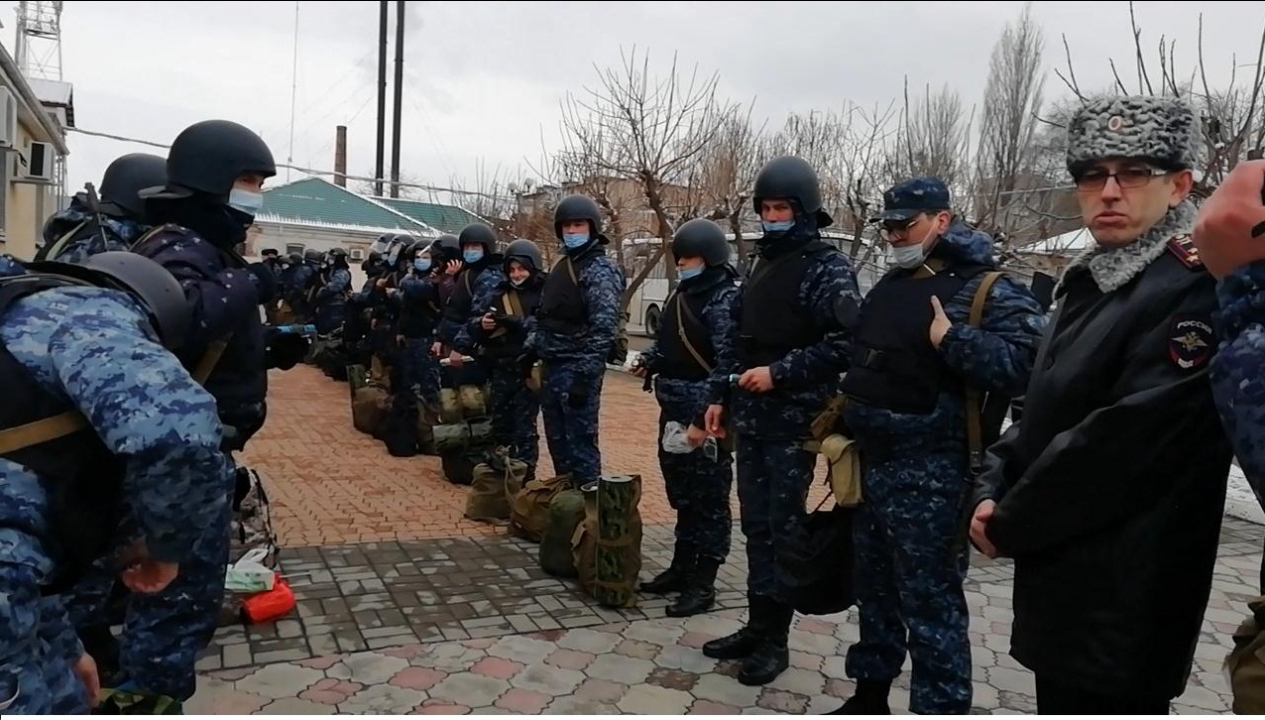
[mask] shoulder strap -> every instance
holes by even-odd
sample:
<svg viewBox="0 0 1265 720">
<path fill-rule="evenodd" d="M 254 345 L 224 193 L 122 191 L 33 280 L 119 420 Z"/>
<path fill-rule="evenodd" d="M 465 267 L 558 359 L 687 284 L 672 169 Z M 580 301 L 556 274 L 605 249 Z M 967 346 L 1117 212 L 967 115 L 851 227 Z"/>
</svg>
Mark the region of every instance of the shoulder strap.
<svg viewBox="0 0 1265 720">
<path fill-rule="evenodd" d="M 679 338 L 689 353 L 705 372 L 711 373 L 713 368 L 702 356 L 688 339 L 683 318 L 683 313 L 687 314 L 694 323 L 699 322 L 692 312 L 687 306 L 683 296 L 678 290 L 673 297 L 676 315 L 676 329 Z"/>
<path fill-rule="evenodd" d="M 31 446 L 69 435 L 88 427 L 86 419 L 76 409 L 50 417 L 0 431 L 0 457 Z M 0 319 L 11 304 L 24 297 L 44 289 L 67 285 L 87 285 L 87 283 L 76 279 L 53 275 L 22 275 L 0 283 Z"/>
<path fill-rule="evenodd" d="M 967 384 L 965 392 L 966 404 L 967 433 L 970 467 L 975 472 L 983 466 L 982 427 L 982 409 L 981 392 Z M 982 322 L 983 314 L 992 285 L 1004 274 L 999 271 L 991 271 L 985 275 L 974 296 L 969 315 L 969 324 L 973 327 L 979 328 Z"/>
<path fill-rule="evenodd" d="M 52 245 L 42 249 L 36 259 L 39 260 L 55 260 L 71 238 L 75 236 L 79 231 L 87 225 L 89 220 L 85 219 L 75 226 L 56 241 Z"/>
<path fill-rule="evenodd" d="M 506 311 L 512 316 L 519 318 L 525 317 L 516 289 L 510 288 L 503 294 L 503 300 Z"/>
<path fill-rule="evenodd" d="M 168 224 L 157 225 L 151 228 L 137 238 L 130 246 L 130 250 L 134 250 L 151 238 L 163 231 L 174 228 L 179 228 L 180 226 L 168 223 Z"/>
</svg>

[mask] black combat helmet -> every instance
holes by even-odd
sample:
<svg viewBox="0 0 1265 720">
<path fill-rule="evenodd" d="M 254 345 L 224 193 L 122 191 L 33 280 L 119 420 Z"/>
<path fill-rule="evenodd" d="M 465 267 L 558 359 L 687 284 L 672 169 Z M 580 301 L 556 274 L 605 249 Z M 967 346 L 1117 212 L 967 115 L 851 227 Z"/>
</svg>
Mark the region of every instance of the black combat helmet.
<svg viewBox="0 0 1265 720">
<path fill-rule="evenodd" d="M 141 190 L 164 186 L 166 182 L 166 159 L 155 155 L 143 153 L 131 153 L 115 159 L 105 170 L 99 190 L 101 209 L 105 214 L 116 217 L 128 217 L 139 219 L 144 217 L 144 206 L 139 194 Z"/>
<path fill-rule="evenodd" d="M 443 234 L 438 237 L 430 244 L 429 249 L 433 262 L 437 265 L 446 264 L 450 262 L 461 258 L 460 244 L 456 236 L 449 234 Z"/>
<path fill-rule="evenodd" d="M 191 315 L 185 293 L 178 281 L 161 265 L 139 254 L 127 251 L 109 251 L 91 255 L 78 263 L 68 263 L 55 261 L 27 263 L 27 267 L 33 271 L 57 274 L 88 281 L 95 285 L 127 292 L 139 301 L 148 312 L 152 327 L 165 347 L 171 350 L 178 350 L 185 340 Z"/>
<path fill-rule="evenodd" d="M 543 257 L 539 247 L 529 239 L 519 239 L 510 243 L 505 252 L 505 270 L 508 275 L 509 265 L 511 260 L 517 261 L 531 271 L 536 272 L 543 270 L 544 266 Z"/>
<path fill-rule="evenodd" d="M 562 224 L 571 221 L 586 220 L 590 223 L 591 233 L 595 236 L 600 235 L 602 226 L 602 213 L 597 203 L 587 196 L 579 195 L 570 195 L 562 200 L 558 205 L 554 214 L 554 223 L 555 235 L 560 241 L 562 237 Z"/>
<path fill-rule="evenodd" d="M 266 178 L 276 176 L 276 166 L 271 151 L 260 136 L 242 125 L 226 120 L 207 120 L 189 126 L 176 137 L 168 154 L 166 165 L 167 179 L 165 188 L 157 192 L 147 192 L 141 197 L 158 199 L 187 197 L 195 193 L 203 193 L 219 204 L 227 204 L 229 196 L 237 179 L 243 175 L 256 174 Z"/>
<path fill-rule="evenodd" d="M 425 239 L 421 239 L 414 242 L 405 249 L 405 258 L 411 261 L 416 259 L 417 256 L 422 252 L 428 249 L 432 243 L 430 240 Z"/>
<path fill-rule="evenodd" d="M 348 252 L 343 248 L 337 247 L 332 249 L 328 252 L 328 256 L 332 262 L 340 262 L 344 265 L 347 265 Z"/>
<path fill-rule="evenodd" d="M 485 255 L 490 255 L 496 252 L 498 239 L 494 230 L 485 224 L 476 222 L 469 224 L 462 228 L 458 237 L 459 244 L 463 249 L 465 245 L 478 245 L 483 248 Z"/>
<path fill-rule="evenodd" d="M 303 258 L 306 263 L 313 264 L 319 264 L 323 258 L 323 254 L 319 250 L 311 249 L 304 250 Z"/>
<path fill-rule="evenodd" d="M 753 197 L 753 203 L 756 214 L 760 216 L 762 200 L 782 199 L 794 200 L 805 214 L 816 216 L 818 229 L 830 226 L 833 220 L 823 208 L 819 183 L 816 173 L 808 163 L 800 158 L 792 156 L 782 156 L 772 160 L 761 169 L 755 181 Z"/>
<path fill-rule="evenodd" d="M 705 218 L 695 218 L 681 225 L 674 234 L 671 249 L 674 258 L 689 257 L 701 257 L 708 267 L 725 266 L 730 260 L 729 244 L 722 228 L 714 222 Z"/>
</svg>

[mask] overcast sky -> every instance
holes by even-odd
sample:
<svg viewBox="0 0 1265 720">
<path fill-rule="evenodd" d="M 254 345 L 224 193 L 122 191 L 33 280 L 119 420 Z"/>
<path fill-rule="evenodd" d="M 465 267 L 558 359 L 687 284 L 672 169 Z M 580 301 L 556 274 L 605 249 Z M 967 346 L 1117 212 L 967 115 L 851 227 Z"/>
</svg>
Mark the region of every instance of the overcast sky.
<svg viewBox="0 0 1265 720">
<path fill-rule="evenodd" d="M 904 74 L 916 85 L 954 86 L 970 105 L 982 96 L 992 44 L 1006 23 L 1021 13 L 1021 2 L 603 2 L 420 2 L 408 1 L 403 113 L 402 172 L 409 179 L 447 187 L 455 176 L 473 185 L 476 164 L 507 177 L 541 156 L 541 145 L 558 146 L 559 102 L 567 91 L 595 83 L 595 67 L 619 62 L 620 47 L 650 50 L 652 64 L 662 68 L 676 51 L 681 65 L 719 74 L 723 95 L 744 102 L 756 97 L 756 113 L 778 124 L 788 111 L 888 102 L 900 93 Z M 295 25 L 295 2 L 66 2 L 62 20 L 63 78 L 75 84 L 76 124 L 83 129 L 169 143 L 184 126 L 202 119 L 227 117 L 260 131 L 279 161 L 332 171 L 335 125 L 349 125 L 349 172 L 371 176 L 374 166 L 378 1 L 357 2 L 299 2 L 298 87 L 291 156 L 291 96 Z M 1154 48 L 1162 34 L 1177 40 L 1178 69 L 1194 69 L 1197 20 L 1202 10 L 1210 82 L 1226 85 L 1235 52 L 1241 65 L 1254 61 L 1265 19 L 1265 3 L 1191 2 L 1140 2 L 1135 5 L 1148 47 Z M 1105 87 L 1110 81 L 1109 56 L 1133 68 L 1127 2 L 1036 2 L 1033 13 L 1046 32 L 1046 68 L 1065 67 L 1060 34 L 1067 34 L 1081 87 Z M 71 192 L 99 177 L 112 158 L 144 147 L 71 133 L 68 185 Z M 11 12 L 4 15 L 5 43 L 12 53 L 15 23 Z M 387 132 L 389 173 L 392 91 L 389 87 Z M 393 65 L 395 9 L 392 3 L 389 65 Z M 1064 92 L 1061 83 L 1049 72 L 1048 92 Z"/>
</svg>

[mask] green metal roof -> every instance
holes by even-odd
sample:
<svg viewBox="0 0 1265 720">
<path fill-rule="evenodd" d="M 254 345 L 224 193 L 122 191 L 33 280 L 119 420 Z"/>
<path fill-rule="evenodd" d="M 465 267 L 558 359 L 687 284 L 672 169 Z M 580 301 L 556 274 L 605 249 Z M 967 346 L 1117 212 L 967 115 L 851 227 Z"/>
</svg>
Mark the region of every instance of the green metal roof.
<svg viewBox="0 0 1265 720">
<path fill-rule="evenodd" d="M 475 222 L 489 224 L 486 220 L 459 207 L 429 203 L 406 199 L 375 197 L 374 200 L 395 210 L 418 222 L 443 232 L 457 235 L 464 226 Z"/>
<path fill-rule="evenodd" d="M 257 216 L 259 220 L 330 228 L 378 232 L 398 232 L 414 234 L 431 234 L 435 231 L 427 223 L 418 221 L 378 202 L 317 177 L 312 177 L 267 189 L 263 193 L 263 207 Z M 462 212 L 459 208 L 447 208 L 443 206 L 433 206 L 447 211 Z"/>
</svg>

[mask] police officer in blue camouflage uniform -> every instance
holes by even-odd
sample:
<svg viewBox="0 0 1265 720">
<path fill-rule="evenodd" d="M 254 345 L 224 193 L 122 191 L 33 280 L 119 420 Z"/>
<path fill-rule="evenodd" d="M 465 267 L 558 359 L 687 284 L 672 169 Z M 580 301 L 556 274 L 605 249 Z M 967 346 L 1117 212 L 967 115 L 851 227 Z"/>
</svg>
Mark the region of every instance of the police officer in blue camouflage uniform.
<svg viewBox="0 0 1265 720">
<path fill-rule="evenodd" d="M 730 380 L 722 368 L 732 367 L 732 306 L 738 293 L 730 258 L 730 245 L 721 226 L 700 217 L 683 223 L 675 232 L 671 248 L 681 279 L 675 293 L 667 300 L 655 344 L 640 354 L 633 372 L 640 376 L 653 375 L 655 395 L 661 408 L 658 431 L 661 439 L 667 422 L 677 422 L 687 429 L 687 439 L 696 449 L 686 454 L 666 452 L 659 442 L 658 456 L 670 505 L 677 513 L 674 554 L 669 567 L 649 582 L 641 584 L 641 591 L 659 594 L 680 591 L 678 599 L 665 610 L 668 617 L 684 617 L 706 612 L 715 602 L 715 576 L 729 554 L 732 524 L 729 499 L 733 480 L 732 456 L 727 441 L 718 445 L 714 457 L 709 457 L 702 446 L 707 439 L 705 414 L 711 398 L 726 392 Z"/>
<path fill-rule="evenodd" d="M 472 312 L 478 317 L 466 326 L 472 342 L 481 347 L 481 357 L 490 369 L 490 411 L 496 443 L 510 449 L 511 456 L 528 464 L 528 479 L 534 479 L 539 457 L 538 417 L 540 413 L 539 389 L 528 388 L 528 377 L 518 363 L 526 339 L 525 324 L 537 311 L 546 276 L 542 254 L 535 243 L 526 239 L 512 241 L 504 253 L 504 279 L 498 286 L 488 287 L 473 299 Z"/>
<path fill-rule="evenodd" d="M 315 304 L 315 324 L 318 334 L 327 335 L 343 327 L 352 281 L 347 259 L 347 252 L 342 248 L 334 248 L 328 252 L 322 262 L 323 267 L 318 280 L 320 284 L 314 296 Z"/>
<path fill-rule="evenodd" d="M 538 313 L 528 321 L 528 335 L 520 362 L 527 369 L 538 359 L 542 361 L 543 379 L 541 406 L 549 452 L 558 475 L 569 474 L 576 487 L 599 479 L 602 472 L 598 441 L 600 398 L 608 356 L 616 338 L 625 282 L 622 271 L 604 252 L 609 240 L 601 232 L 603 215 L 594 200 L 578 194 L 564 198 L 554 211 L 554 231 L 563 246 L 563 256 L 550 271 L 543 288 Z"/>
<path fill-rule="evenodd" d="M 400 357 L 400 390 L 420 399 L 432 408 L 439 408 L 440 370 L 438 359 L 431 352 L 436 330 L 443 313 L 443 300 L 439 292 L 440 276 L 431 251 L 432 240 L 418 240 L 403 252 L 410 265 L 409 273 L 400 279 L 398 292 L 393 298 L 399 306 L 396 333 L 401 346 Z"/>
<path fill-rule="evenodd" d="M 157 264 L 130 253 L 107 252 L 85 259 L 83 264 L 33 263 L 25 268 L 9 256 L 0 256 L 0 376 L 5 402 L 0 404 L 0 623 L 0 712 L 23 714 L 80 714 L 96 704 L 100 688 L 94 661 L 83 650 L 61 601 L 63 594 L 97 557 L 111 555 L 111 571 L 135 592 L 160 592 L 179 574 L 205 533 L 218 523 L 227 500 L 222 489 L 232 476 L 232 465 L 220 451 L 221 429 L 214 400 L 163 346 L 178 344 L 188 319 L 183 293 L 177 282 Z M 120 526 L 125 515 L 137 524 Z M 14 437 L 20 425 L 25 437 Z"/>
<path fill-rule="evenodd" d="M 1265 508 L 1265 160 L 1240 163 L 1201 207 L 1192 237 L 1201 259 L 1218 281 L 1219 312 L 1213 317 L 1220 345 L 1209 371 L 1216 404 L 1239 464 L 1260 505 Z M 1239 715 L 1260 715 L 1265 708 L 1259 671 L 1262 662 L 1253 652 L 1264 625 L 1259 621 L 1259 596 L 1248 601 L 1249 616 L 1233 637 L 1234 648 L 1226 660 L 1226 674 L 1235 698 L 1230 710 Z M 1263 563 L 1258 587 L 1265 593 L 1265 567 Z"/>
<path fill-rule="evenodd" d="M 898 267 L 887 273 L 865 297 L 853 339 L 853 358 L 841 389 L 848 398 L 845 421 L 864 458 L 863 499 L 854 523 L 856 596 L 859 608 L 860 640 L 848 649 L 846 673 L 858 683 L 856 693 L 836 714 L 890 714 L 887 700 L 892 680 L 900 674 L 908 646 L 913 662 L 910 709 L 918 714 L 967 714 L 972 696 L 968 610 L 963 588 L 968 558 L 959 523 L 971 480 L 967 427 L 966 390 L 993 395 L 992 406 L 1004 408 L 1025 389 L 1045 321 L 1041 307 L 1026 287 L 1005 276 L 992 276 L 979 328 L 969 324 L 970 312 L 983 283 L 996 268 L 991 237 L 964 224 L 952 211 L 948 187 L 938 178 L 918 178 L 900 183 L 886 192 L 881 220 Z M 979 426 L 988 433 L 976 450 L 995 437 L 1002 417 L 989 418 Z"/>
<path fill-rule="evenodd" d="M 1085 222 L 1096 243 L 1069 264 L 1056 291 L 1057 310 L 1037 355 L 1021 418 L 989 452 L 972 501 L 971 540 L 988 555 L 1014 558 L 1012 657 L 1035 674 L 1037 712 L 1044 714 L 1168 714 L 1170 700 L 1184 692 L 1198 640 L 1216 561 L 1231 451 L 1220 424 L 1209 381 L 1209 364 L 1217 350 L 1211 319 L 1217 308 L 1216 283 L 1189 241 L 1196 210 L 1189 199 L 1202 138 L 1196 113 L 1178 97 L 1099 97 L 1080 106 L 1069 120 L 1067 164 Z"/>
<path fill-rule="evenodd" d="M 733 305 L 735 362 L 721 372 L 741 375 L 728 397 L 718 392 L 707 410 L 707 429 L 713 436 L 725 433 L 722 416 L 727 411 L 737 435 L 737 476 L 742 530 L 747 539 L 749 616 L 746 626 L 734 634 L 706 643 L 703 654 L 716 659 L 745 658 L 738 680 L 745 685 L 761 685 L 773 680 L 788 667 L 787 639 L 793 615 L 789 577 L 778 556 L 793 549 L 802 536 L 806 513 L 805 504 L 817 457 L 803 448 L 813 420 L 838 392 L 839 378 L 850 358 L 850 333 L 859 309 L 859 294 L 855 273 L 847 256 L 820 240 L 820 231 L 833 221 L 823 208 L 816 172 L 801 158 L 785 156 L 769 161 L 756 177 L 752 200 L 766 233 L 756 243 L 756 258 Z"/>
<path fill-rule="evenodd" d="M 276 279 L 262 263 L 249 265 L 233 250 L 246 239 L 246 231 L 261 206 L 263 180 L 276 174 L 273 158 L 263 139 L 247 128 L 231 121 L 213 120 L 196 123 L 177 135 L 167 158 L 167 185 L 142 191 L 148 217 L 156 228 L 132 250 L 161 264 L 179 281 L 187 296 L 190 319 L 177 356 L 193 371 L 209 368 L 204 385 L 215 398 L 224 430 L 223 451 L 238 452 L 264 423 L 268 367 L 292 368 L 308 349 L 301 335 L 265 331 L 259 316 L 259 306 L 271 299 Z M 119 659 L 122 687 L 152 697 L 165 696 L 182 702 L 192 695 L 196 686 L 194 662 L 217 626 L 228 560 L 231 505 L 226 504 L 214 522 L 208 522 L 194 557 L 182 567 L 181 576 L 161 594 L 129 597 Z M 235 490 L 233 481 L 210 475 L 201 481 L 214 484 L 230 500 Z M 79 616 L 92 620 L 90 611 Z"/>
<path fill-rule="evenodd" d="M 472 328 L 476 327 L 484 316 L 474 308 L 474 298 L 490 296 L 506 279 L 501 266 L 503 259 L 497 252 L 498 237 L 491 227 L 481 223 L 470 223 L 459 232 L 458 239 L 462 254 L 463 267 L 456 277 L 453 293 L 445 307 L 445 315 L 439 335 L 450 351 L 449 360 L 454 368 L 462 367 L 464 356 L 476 356 L 480 353 L 472 334 Z M 481 363 L 483 371 L 488 369 Z"/>
<path fill-rule="evenodd" d="M 78 262 L 92 254 L 108 251 L 126 251 L 148 228 L 139 191 L 164 184 L 166 173 L 164 157 L 134 152 L 114 160 L 106 169 L 98 192 L 97 207 L 92 207 L 92 199 L 87 191 L 76 194 L 67 208 L 51 216 L 45 224 L 43 231 L 44 244 L 35 256 L 36 261 L 51 260 Z"/>
</svg>

